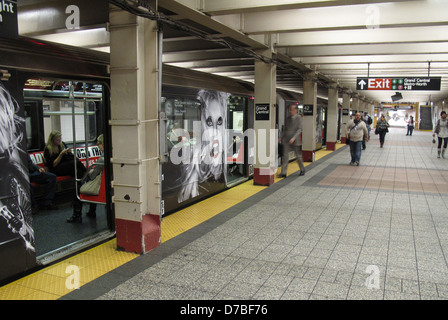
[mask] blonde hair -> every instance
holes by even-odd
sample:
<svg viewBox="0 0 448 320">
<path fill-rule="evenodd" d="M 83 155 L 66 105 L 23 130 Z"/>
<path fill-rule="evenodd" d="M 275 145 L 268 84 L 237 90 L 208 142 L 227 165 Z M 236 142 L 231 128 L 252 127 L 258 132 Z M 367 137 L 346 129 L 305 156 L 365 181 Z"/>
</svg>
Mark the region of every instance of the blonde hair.
<svg viewBox="0 0 448 320">
<path fill-rule="evenodd" d="M 51 156 L 52 155 L 57 154 L 61 152 L 61 146 L 56 146 L 53 141 L 54 141 L 55 138 L 58 138 L 62 136 L 62 135 L 59 131 L 55 130 L 50 133 L 46 144 L 46 147 L 49 151 Z"/>
<path fill-rule="evenodd" d="M 22 141 L 23 135 L 20 131 L 20 126 L 24 123 L 24 119 L 16 114 L 19 110 L 19 106 L 17 102 L 3 86 L 0 81 L 0 83 L 0 153 L 12 155 L 14 148 L 20 148 L 20 144 Z"/>
</svg>

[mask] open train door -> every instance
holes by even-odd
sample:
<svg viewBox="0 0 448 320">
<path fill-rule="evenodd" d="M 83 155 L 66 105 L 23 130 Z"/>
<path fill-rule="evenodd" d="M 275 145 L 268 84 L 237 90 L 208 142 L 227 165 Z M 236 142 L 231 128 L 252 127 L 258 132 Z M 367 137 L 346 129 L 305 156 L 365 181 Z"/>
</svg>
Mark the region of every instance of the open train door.
<svg viewBox="0 0 448 320">
<path fill-rule="evenodd" d="M 96 118 L 92 119 L 90 116 L 95 114 L 98 110 L 98 105 L 103 103 L 88 93 L 96 86 L 83 82 L 79 82 L 75 84 L 70 82 L 70 95 L 73 99 L 71 101 L 72 116 L 73 148 L 75 155 L 85 165 L 87 172 L 81 179 L 75 179 L 76 189 L 76 195 L 80 201 L 90 204 L 101 204 L 106 205 L 107 202 L 106 173 L 104 151 L 104 136 L 103 132 L 104 121 L 99 124 L 102 128 L 97 128 L 98 136 L 92 142 L 91 128 L 97 125 L 92 123 Z M 75 103 L 76 99 L 80 107 L 76 111 Z M 77 126 L 76 121 L 82 122 L 82 126 Z M 75 163 L 75 172 L 77 177 L 77 167 Z M 80 127 L 84 129 L 84 132 L 79 130 Z M 78 138 L 81 132 L 81 136 L 78 140 Z"/>
<path fill-rule="evenodd" d="M 111 198 L 110 184 L 111 168 L 108 162 L 110 158 L 110 131 L 108 126 L 110 98 L 108 85 L 100 80 L 82 81 L 38 77 L 29 78 L 24 74 L 25 80 L 24 93 L 26 117 L 29 127 L 27 131 L 28 140 L 31 144 L 27 149 L 34 163 L 45 168 L 44 150 L 42 144 L 52 131 L 57 130 L 61 132 L 63 141 L 88 170 L 101 159 L 104 159 L 101 170 L 101 191 L 96 195 L 84 195 L 78 192 L 83 181 L 71 177 L 57 176 L 56 196 L 54 200 L 57 209 L 43 209 L 33 216 L 37 260 L 39 264 L 45 265 L 72 253 L 110 238 L 114 236 L 115 228 L 111 201 L 107 200 Z M 83 202 L 83 219 L 81 223 L 67 223 L 67 219 L 73 214 L 73 200 L 75 196 Z M 95 206 L 96 216 L 87 215 L 90 205 Z M 100 148 L 98 141 L 99 135 L 103 135 L 104 153 Z M 37 186 L 35 191 L 38 197 L 42 186 Z"/>
</svg>

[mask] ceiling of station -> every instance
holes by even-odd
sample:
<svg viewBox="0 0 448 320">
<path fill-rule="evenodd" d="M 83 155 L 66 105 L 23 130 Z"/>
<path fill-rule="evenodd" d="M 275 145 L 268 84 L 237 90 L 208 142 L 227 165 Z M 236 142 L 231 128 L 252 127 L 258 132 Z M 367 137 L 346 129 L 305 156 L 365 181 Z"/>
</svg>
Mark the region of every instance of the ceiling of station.
<svg viewBox="0 0 448 320">
<path fill-rule="evenodd" d="M 373 102 L 389 103 L 395 92 L 400 91 L 404 99 L 399 102 L 437 102 L 448 98 L 448 0 L 395 1 L 367 0 L 255 0 L 158 0 L 159 16 L 150 10 L 150 1 L 139 2 L 148 4 L 147 9 L 137 8 L 143 14 L 162 21 L 164 36 L 163 59 L 164 63 L 254 82 L 254 63 L 256 59 L 277 64 L 277 86 L 301 93 L 303 86 L 303 78 L 309 73 L 317 75 L 319 96 L 325 97 L 329 83 L 336 83 L 341 91 L 356 93 L 363 99 Z M 43 28 L 29 9 L 55 1 L 21 0 L 19 4 L 19 31 L 24 35 L 107 51 L 109 38 L 103 21 L 90 22 L 79 30 L 68 34 L 61 29 Z M 441 91 L 356 90 L 357 77 L 387 78 L 392 77 L 429 77 L 442 77 Z M 259 49 L 271 48 L 275 54 L 271 61 L 260 55 Z M 128 5 L 133 1 L 114 0 L 109 3 Z"/>
</svg>

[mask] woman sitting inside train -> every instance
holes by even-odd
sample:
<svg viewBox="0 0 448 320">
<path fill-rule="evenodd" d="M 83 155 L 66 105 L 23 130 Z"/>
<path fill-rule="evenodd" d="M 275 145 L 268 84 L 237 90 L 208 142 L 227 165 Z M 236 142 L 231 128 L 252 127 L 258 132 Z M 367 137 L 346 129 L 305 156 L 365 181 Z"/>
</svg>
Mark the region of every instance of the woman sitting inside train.
<svg viewBox="0 0 448 320">
<path fill-rule="evenodd" d="M 86 173 L 81 182 L 80 193 L 91 195 L 98 195 L 101 184 L 101 180 L 104 166 L 104 147 L 103 134 L 98 136 L 97 141 L 98 147 L 101 152 L 101 156 L 93 165 L 89 167 Z M 87 216 L 90 217 L 96 217 L 96 204 L 91 202 Z M 93 189 L 97 189 L 92 194 Z M 87 187 L 84 192 L 84 187 Z M 98 177 L 97 181 L 94 179 Z"/>
<path fill-rule="evenodd" d="M 79 159 L 78 160 L 62 140 L 62 134 L 58 131 L 52 131 L 49 136 L 44 151 L 44 157 L 48 168 L 50 172 L 55 174 L 58 176 L 68 176 L 75 177 L 75 162 L 76 164 L 76 176 L 79 180 L 85 175 L 86 169 Z M 82 202 L 77 198 L 76 192 L 73 201 L 73 215 L 66 220 L 70 223 L 77 222 L 82 222 L 81 213 L 82 215 Z"/>
</svg>

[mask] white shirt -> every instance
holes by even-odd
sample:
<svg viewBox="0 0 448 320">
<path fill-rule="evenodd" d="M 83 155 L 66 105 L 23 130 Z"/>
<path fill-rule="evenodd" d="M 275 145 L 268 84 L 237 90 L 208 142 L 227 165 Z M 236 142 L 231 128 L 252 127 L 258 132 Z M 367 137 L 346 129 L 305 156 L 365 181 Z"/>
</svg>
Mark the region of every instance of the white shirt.
<svg viewBox="0 0 448 320">
<path fill-rule="evenodd" d="M 443 138 L 448 138 L 448 120 L 446 119 L 444 120 L 441 118 L 438 120 L 440 124 L 440 130 L 438 134 L 438 137 Z"/>
</svg>

